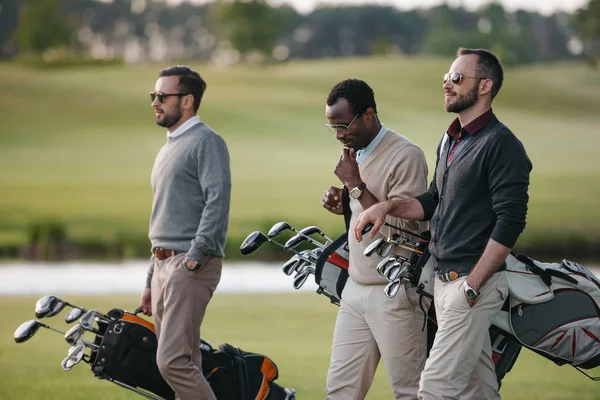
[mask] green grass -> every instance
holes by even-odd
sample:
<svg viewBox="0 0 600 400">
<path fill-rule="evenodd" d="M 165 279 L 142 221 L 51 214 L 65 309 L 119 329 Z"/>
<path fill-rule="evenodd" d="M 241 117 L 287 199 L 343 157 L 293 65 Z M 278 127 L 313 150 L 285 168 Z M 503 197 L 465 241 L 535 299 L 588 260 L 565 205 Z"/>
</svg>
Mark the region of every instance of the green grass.
<svg viewBox="0 0 600 400">
<path fill-rule="evenodd" d="M 217 293 L 209 307 L 202 331 L 202 337 L 216 346 L 225 342 L 239 346 L 245 350 L 269 355 L 279 367 L 280 377 L 277 382 L 286 387 L 296 388 L 298 399 L 324 399 L 324 387 L 331 346 L 331 340 L 337 307 L 330 305 L 324 297 L 309 293 L 258 295 L 233 295 Z M 42 329 L 28 342 L 18 345 L 12 339 L 13 332 L 20 323 L 32 317 L 36 297 L 17 297 L 0 297 L 0 398 L 4 400 L 57 399 L 139 399 L 137 395 L 104 381 L 97 380 L 83 363 L 67 374 L 61 369 L 60 362 L 66 355 L 68 346 L 60 335 Z M 589 400 L 598 399 L 598 385 L 568 366 L 559 366 L 527 350 L 523 350 L 515 366 L 505 379 L 501 391 L 503 398 L 509 400 L 561 400 L 568 399 Z M 66 299 L 82 306 L 106 311 L 114 307 L 134 309 L 138 303 L 138 296 L 121 296 L 93 297 L 75 296 Z M 383 365 L 380 366 L 367 399 L 392 399 Z M 63 329 L 68 326 L 62 322 L 62 315 L 46 320 L 57 328 Z"/>
<path fill-rule="evenodd" d="M 147 93 L 154 87 L 158 65 L 89 67 L 83 69 L 37 70 L 10 64 L 0 64 L 0 108 L 3 117 L 0 132 L 0 180 L 4 195 L 0 196 L 0 245 L 21 244 L 27 239 L 26 226 L 39 220 L 56 220 L 65 224 L 71 239 L 102 241 L 146 237 L 151 198 L 149 176 L 154 157 L 165 140 L 164 129 L 155 127 Z M 450 59 L 398 57 L 303 61 L 258 68 L 240 66 L 221 70 L 202 64 L 193 64 L 209 82 L 199 116 L 225 137 L 231 154 L 233 181 L 230 239 L 237 242 L 254 230 L 283 219 L 298 225 L 317 224 L 332 234 L 343 230 L 343 222 L 321 208 L 320 199 L 326 187 L 340 184 L 332 172 L 341 147 L 324 128 L 324 102 L 330 88 L 340 80 L 351 76 L 365 79 L 375 90 L 380 118 L 384 124 L 404 134 L 424 149 L 432 172 L 438 140 L 453 117 L 443 111 L 441 77 L 451 63 Z M 581 64 L 554 64 L 507 70 L 505 84 L 493 107 L 498 115 L 523 141 L 534 165 L 531 181 L 529 223 L 521 242 L 556 240 L 563 237 L 582 236 L 594 243 L 600 243 L 598 200 L 600 193 L 600 158 L 597 153 L 600 142 L 600 75 Z"/>
</svg>

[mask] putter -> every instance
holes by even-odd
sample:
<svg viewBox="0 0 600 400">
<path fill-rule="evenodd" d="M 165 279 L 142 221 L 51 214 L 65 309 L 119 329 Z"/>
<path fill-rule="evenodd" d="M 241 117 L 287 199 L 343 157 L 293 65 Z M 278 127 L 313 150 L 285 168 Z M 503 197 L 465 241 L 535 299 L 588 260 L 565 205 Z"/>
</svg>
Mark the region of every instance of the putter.
<svg viewBox="0 0 600 400">
<path fill-rule="evenodd" d="M 84 314 L 84 310 L 80 308 L 74 308 L 68 312 L 65 316 L 65 321 L 67 324 L 71 324 L 77 320 Z"/>
</svg>

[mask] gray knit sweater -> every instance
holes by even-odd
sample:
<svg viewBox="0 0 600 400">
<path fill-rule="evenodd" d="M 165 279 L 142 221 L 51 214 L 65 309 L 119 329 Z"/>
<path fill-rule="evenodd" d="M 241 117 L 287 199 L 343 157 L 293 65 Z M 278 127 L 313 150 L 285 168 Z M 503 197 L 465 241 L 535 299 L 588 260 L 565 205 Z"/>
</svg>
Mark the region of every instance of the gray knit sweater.
<svg viewBox="0 0 600 400">
<path fill-rule="evenodd" d="M 184 252 L 200 262 L 206 256 L 223 257 L 229 219 L 231 183 L 230 162 L 227 146 L 223 139 L 207 125 L 201 122 L 179 136 L 169 139 L 157 155 L 151 175 L 153 201 L 149 227 L 149 236 L 152 248 L 159 247 Z M 146 285 L 150 288 L 155 256 L 151 257 Z"/>
<path fill-rule="evenodd" d="M 490 238 L 509 248 L 513 247 L 526 225 L 529 177 L 532 165 L 522 144 L 508 128 L 493 116 L 488 124 L 480 131 L 473 135 L 456 156 L 448 167 L 446 162 L 450 143 L 446 141 L 443 148 L 438 147 L 438 156 L 434 178 L 427 192 L 417 197 L 423 207 L 425 214 L 425 220 L 430 220 L 430 228 L 432 235 L 429 250 L 437 262 L 439 273 L 454 271 L 467 274 L 479 260 Z"/>
</svg>

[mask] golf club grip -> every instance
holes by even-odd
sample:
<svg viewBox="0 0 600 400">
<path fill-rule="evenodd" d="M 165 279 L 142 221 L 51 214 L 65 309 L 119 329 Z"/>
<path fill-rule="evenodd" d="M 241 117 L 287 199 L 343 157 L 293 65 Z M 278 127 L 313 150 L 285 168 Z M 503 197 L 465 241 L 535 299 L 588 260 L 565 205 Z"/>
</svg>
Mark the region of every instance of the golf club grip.
<svg viewBox="0 0 600 400">
<path fill-rule="evenodd" d="M 366 235 L 373 227 L 373 224 L 371 223 L 367 223 L 369 224 L 366 224 L 362 231 L 362 235 Z"/>
<path fill-rule="evenodd" d="M 139 307 L 134 311 L 134 315 L 136 315 L 142 312 L 143 310 L 141 306 Z"/>
</svg>

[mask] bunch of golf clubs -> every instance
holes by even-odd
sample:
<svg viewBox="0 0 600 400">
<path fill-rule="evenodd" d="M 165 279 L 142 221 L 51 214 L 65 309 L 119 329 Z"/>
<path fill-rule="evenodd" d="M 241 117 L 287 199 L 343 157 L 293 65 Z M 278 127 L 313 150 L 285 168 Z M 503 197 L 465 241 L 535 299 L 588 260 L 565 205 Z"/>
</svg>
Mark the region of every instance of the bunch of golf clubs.
<svg viewBox="0 0 600 400">
<path fill-rule="evenodd" d="M 254 252 L 263 244 L 267 242 L 277 245 L 285 250 L 294 254 L 291 258 L 282 265 L 282 269 L 285 274 L 290 276 L 294 273 L 293 282 L 293 287 L 297 290 L 303 286 L 309 276 L 315 274 L 315 269 L 316 263 L 324 248 L 328 246 L 333 242 L 321 229 L 316 226 L 309 226 L 302 229 L 298 230 L 285 221 L 281 221 L 273 225 L 266 234 L 260 231 L 253 232 L 245 239 L 240 248 L 241 255 L 248 255 Z M 288 230 L 296 233 L 284 243 L 273 240 Z M 313 245 L 313 248 L 299 251 L 295 249 L 302 243 L 309 243 Z M 315 235 L 320 237 L 320 241 L 314 238 Z"/>
<path fill-rule="evenodd" d="M 417 239 L 428 242 L 428 238 L 407 230 L 402 229 L 384 222 L 384 225 L 397 230 L 409 236 L 408 237 L 399 233 L 394 233 L 391 237 L 385 238 L 379 238 L 373 241 L 364 251 L 364 255 L 369 257 L 375 254 L 383 259 L 376 267 L 378 274 L 386 278 L 389 283 L 384 287 L 384 293 L 388 298 L 392 298 L 396 296 L 401 286 L 406 282 L 412 282 L 414 270 L 414 259 L 401 255 L 390 255 L 393 248 L 397 247 L 407 250 L 411 253 L 421 256 L 424 252 L 419 249 L 421 243 Z"/>
<path fill-rule="evenodd" d="M 101 337 L 100 330 L 94 327 L 94 321 L 100 322 L 104 321 L 108 323 L 111 318 L 94 310 L 89 310 L 72 304 L 64 300 L 52 295 L 48 295 L 41 298 L 36 302 L 35 309 L 35 314 L 36 318 L 22 323 L 16 330 L 14 334 L 14 339 L 16 343 L 22 343 L 28 340 L 36 334 L 40 327 L 62 334 L 66 342 L 71 346 L 68 351 L 67 356 L 61 363 L 63 370 L 69 371 L 76 365 L 83 361 L 89 364 L 93 359 L 92 353 L 98 350 L 99 346 L 89 341 L 84 340 L 83 336 L 87 332 L 91 332 Z M 77 321 L 77 324 L 65 332 L 54 328 L 40 321 L 40 319 L 53 317 L 60 313 L 67 305 L 72 309 L 66 314 L 64 319 L 67 324 L 71 324 Z M 90 349 L 90 353 L 86 354 L 86 349 Z"/>
</svg>

